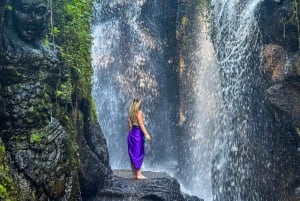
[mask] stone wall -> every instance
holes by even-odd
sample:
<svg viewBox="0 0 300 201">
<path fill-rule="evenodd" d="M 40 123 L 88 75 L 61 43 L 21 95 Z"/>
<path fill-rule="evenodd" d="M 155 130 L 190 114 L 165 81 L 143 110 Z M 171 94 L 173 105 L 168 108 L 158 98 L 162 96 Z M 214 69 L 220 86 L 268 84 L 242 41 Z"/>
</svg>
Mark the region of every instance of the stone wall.
<svg viewBox="0 0 300 201">
<path fill-rule="evenodd" d="M 296 189 L 300 185 L 299 162 L 300 157 L 299 153 L 300 139 L 300 85 L 299 40 L 299 30 L 300 5 L 298 0 L 281 0 L 277 1 L 273 0 L 267 0 L 262 3 L 258 15 L 258 22 L 261 30 L 263 45 L 262 56 L 266 79 L 268 84 L 266 92 L 269 102 L 272 106 L 274 111 L 274 115 L 282 121 L 286 126 L 286 132 L 282 134 L 282 139 L 290 139 L 288 144 L 282 144 L 278 143 L 278 146 L 293 147 L 298 147 L 298 153 L 292 153 L 286 158 L 294 164 L 287 167 L 283 163 L 282 175 L 286 175 L 280 178 L 282 185 L 286 188 Z M 294 196 L 299 197 L 299 193 L 295 189 L 296 195 Z M 288 168 L 289 174 L 284 174 L 286 173 Z M 284 201 L 286 198 L 282 198 Z"/>
</svg>

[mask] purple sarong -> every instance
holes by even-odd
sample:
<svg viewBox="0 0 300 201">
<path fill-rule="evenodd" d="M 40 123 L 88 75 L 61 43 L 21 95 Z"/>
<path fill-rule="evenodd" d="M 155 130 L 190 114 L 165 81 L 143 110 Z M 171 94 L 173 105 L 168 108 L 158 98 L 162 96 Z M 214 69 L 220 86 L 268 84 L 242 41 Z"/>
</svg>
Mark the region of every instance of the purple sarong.
<svg viewBox="0 0 300 201">
<path fill-rule="evenodd" d="M 127 141 L 128 143 L 128 152 L 130 159 L 136 170 L 139 170 L 141 167 L 143 162 L 144 154 L 144 136 L 142 131 L 140 127 L 138 126 L 133 126 L 133 127 L 128 133 Z"/>
</svg>

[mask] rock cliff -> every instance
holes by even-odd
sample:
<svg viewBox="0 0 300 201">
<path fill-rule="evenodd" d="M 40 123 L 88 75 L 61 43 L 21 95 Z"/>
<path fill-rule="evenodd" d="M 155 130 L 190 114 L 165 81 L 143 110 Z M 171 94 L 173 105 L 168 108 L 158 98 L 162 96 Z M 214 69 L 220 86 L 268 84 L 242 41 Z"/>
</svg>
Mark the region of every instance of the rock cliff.
<svg viewBox="0 0 300 201">
<path fill-rule="evenodd" d="M 275 116 L 285 122 L 286 128 L 282 133 L 282 138 L 290 138 L 289 144 L 278 144 L 278 146 L 298 146 L 298 153 L 290 153 L 289 160 L 292 161 L 293 166 L 283 167 L 283 171 L 289 169 L 290 175 L 282 178 L 284 185 L 288 188 L 295 189 L 300 186 L 299 152 L 300 132 L 300 110 L 299 106 L 300 96 L 300 79 L 299 46 L 299 25 L 300 10 L 299 1 L 295 0 L 281 0 L 277 1 L 273 0 L 267 0 L 262 3 L 258 13 L 258 20 L 262 35 L 263 47 L 262 54 L 263 64 L 265 71 L 266 79 L 268 83 L 266 94 L 268 99 L 274 110 Z M 300 197 L 299 191 L 295 190 L 295 197 Z M 293 159 L 292 155 L 296 156 Z"/>
</svg>

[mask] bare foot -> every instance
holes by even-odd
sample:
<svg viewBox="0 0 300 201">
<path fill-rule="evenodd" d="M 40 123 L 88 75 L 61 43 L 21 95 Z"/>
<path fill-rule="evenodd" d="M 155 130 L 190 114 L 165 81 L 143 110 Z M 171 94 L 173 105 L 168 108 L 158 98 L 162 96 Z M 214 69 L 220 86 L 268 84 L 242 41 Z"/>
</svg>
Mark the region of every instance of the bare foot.
<svg viewBox="0 0 300 201">
<path fill-rule="evenodd" d="M 137 178 L 135 179 L 148 179 L 143 175 L 139 175 L 135 177 Z"/>
</svg>

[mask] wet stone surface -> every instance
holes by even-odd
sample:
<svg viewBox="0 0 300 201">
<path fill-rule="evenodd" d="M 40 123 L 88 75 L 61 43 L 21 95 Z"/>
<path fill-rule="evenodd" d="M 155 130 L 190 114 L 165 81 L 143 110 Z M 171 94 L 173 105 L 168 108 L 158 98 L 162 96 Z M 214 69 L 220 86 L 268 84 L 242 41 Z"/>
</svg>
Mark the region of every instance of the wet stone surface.
<svg viewBox="0 0 300 201">
<path fill-rule="evenodd" d="M 133 179 L 132 176 L 131 170 L 113 170 L 114 175 L 109 186 L 105 187 L 98 195 L 94 201 L 106 200 L 139 201 L 151 201 L 149 200 L 158 201 L 204 201 L 196 196 L 190 196 L 182 193 L 180 189 L 180 185 L 176 179 L 163 172 L 158 172 L 144 171 L 143 174 L 148 178 L 139 180 Z"/>
</svg>

